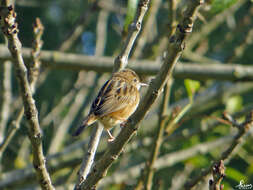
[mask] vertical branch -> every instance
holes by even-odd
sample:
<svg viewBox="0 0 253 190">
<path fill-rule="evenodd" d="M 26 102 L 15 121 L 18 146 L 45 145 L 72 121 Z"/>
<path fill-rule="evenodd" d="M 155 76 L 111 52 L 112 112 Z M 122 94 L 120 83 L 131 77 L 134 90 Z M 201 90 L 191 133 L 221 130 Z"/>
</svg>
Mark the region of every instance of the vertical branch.
<svg viewBox="0 0 253 190">
<path fill-rule="evenodd" d="M 96 39 L 96 46 L 95 55 L 98 56 L 103 56 L 105 47 L 106 46 L 107 34 L 107 29 L 106 31 L 107 26 L 107 22 L 109 14 L 108 11 L 102 10 L 99 12 L 98 19 L 97 27 L 96 34 L 97 32 Z"/>
<path fill-rule="evenodd" d="M 143 174 L 143 178 L 144 188 L 146 190 L 150 190 L 152 186 L 152 182 L 154 173 L 154 164 L 158 157 L 161 145 L 163 139 L 163 135 L 165 130 L 166 124 L 167 119 L 166 119 L 165 115 L 167 115 L 168 109 L 168 103 L 171 91 L 171 87 L 173 80 L 172 78 L 169 78 L 164 88 L 164 91 L 163 98 L 160 110 L 158 127 L 154 141 L 151 153 L 149 159 L 150 160 L 147 160 Z M 168 41 L 169 39 L 175 31 L 175 27 L 174 27 L 176 20 L 175 21 L 176 8 L 176 4 L 174 0 L 171 0 L 169 4 L 169 29 L 167 37 Z"/>
<path fill-rule="evenodd" d="M 128 58 L 131 50 L 136 39 L 141 29 L 142 22 L 145 14 L 148 8 L 149 2 L 149 0 L 141 0 L 139 2 L 137 10 L 136 15 L 133 22 L 129 25 L 129 32 L 125 43 L 120 53 L 117 57 L 114 62 L 114 72 L 115 72 L 124 68 L 125 68 L 128 62 Z"/>
<path fill-rule="evenodd" d="M 164 91 L 163 98 L 160 110 L 161 110 L 158 127 L 157 129 L 156 136 L 154 139 L 152 150 L 148 161 L 146 162 L 146 166 L 144 174 L 145 174 L 144 179 L 144 190 L 151 190 L 153 177 L 154 173 L 154 164 L 158 157 L 160 150 L 161 145 L 163 140 L 163 136 L 165 129 L 167 120 L 165 116 L 167 114 L 168 110 L 168 103 L 171 91 L 172 79 L 169 79 L 166 85 L 165 86 Z"/>
<path fill-rule="evenodd" d="M 95 128 L 93 130 L 89 141 L 87 153 L 85 155 L 82 161 L 82 163 L 80 169 L 78 173 L 78 178 L 79 176 L 78 182 L 75 187 L 75 189 L 79 189 L 80 187 L 80 185 L 86 178 L 94 161 L 95 154 L 98 146 L 101 135 L 103 130 L 103 126 L 99 123 L 97 123 Z"/>
<path fill-rule="evenodd" d="M 169 42 L 169 39 L 172 34 L 174 34 L 174 33 L 176 29 L 177 24 L 176 15 L 177 1 L 175 0 L 169 0 L 168 3 L 169 11 L 168 9 L 169 17 L 169 21 L 168 26 L 169 24 L 168 31 L 168 32 L 166 36 L 162 37 L 162 38 L 159 43 L 158 48 L 156 52 L 161 53 L 159 52 L 163 52 L 166 48 Z"/>
<path fill-rule="evenodd" d="M 43 45 L 42 36 L 44 31 L 44 27 L 41 22 L 39 18 L 36 18 L 35 22 L 33 26 L 33 30 L 34 40 L 32 45 L 32 49 L 31 54 L 33 62 L 28 65 L 27 64 L 28 72 L 29 82 L 30 82 L 32 93 L 36 92 L 35 91 L 35 86 L 39 75 L 40 65 L 41 65 L 40 58 L 41 49 Z"/>
<path fill-rule="evenodd" d="M 213 179 L 209 180 L 209 190 L 223 190 L 224 186 L 220 184 L 222 180 L 225 176 L 225 168 L 223 160 L 220 160 L 217 164 L 216 163 L 212 169 L 212 173 Z"/>
<path fill-rule="evenodd" d="M 6 126 L 8 121 L 10 108 L 11 98 L 12 100 L 11 89 L 11 67 L 12 69 L 11 62 L 9 61 L 5 61 L 3 65 L 3 78 L 1 81 L 2 85 L 1 83 L 2 89 L 1 88 L 2 94 L 1 101 L 0 116 L 0 142 L 2 142 L 4 138 L 3 138 Z M 1 145 L 0 144 L 0 149 L 1 149 Z M 0 151 L 1 153 L 1 150 Z"/>
<path fill-rule="evenodd" d="M 79 189 L 81 184 L 86 178 L 91 168 L 94 161 L 95 154 L 98 146 L 101 135 L 103 131 L 103 126 L 99 123 L 97 123 L 93 130 L 89 140 L 88 149 L 82 161 L 80 169 L 78 172 L 78 181 L 75 186 L 75 189 Z M 96 34 L 97 32 L 96 38 L 97 36 L 96 45 L 96 53 L 95 51 L 96 56 L 102 56 L 104 52 L 105 44 L 106 46 L 107 32 L 106 34 L 107 20 L 109 15 L 108 11 L 102 10 L 99 13 Z"/>
<path fill-rule="evenodd" d="M 31 54 L 32 59 L 33 63 L 27 64 L 28 72 L 28 76 L 32 94 L 35 92 L 35 88 L 39 73 L 41 63 L 40 60 L 40 54 L 43 43 L 41 39 L 43 32 L 44 32 L 44 28 L 39 18 L 36 18 L 36 20 L 33 27 L 33 33 L 34 37 L 33 48 Z M 2 154 L 14 136 L 16 132 L 20 127 L 20 123 L 23 117 L 24 113 L 24 107 L 22 107 L 20 111 L 18 113 L 16 117 L 11 124 L 12 126 L 10 130 L 0 146 L 0 159 L 2 155 Z"/>
<path fill-rule="evenodd" d="M 18 35 L 18 30 L 16 20 L 16 14 L 12 6 L 7 7 L 1 7 L 0 12 L 1 21 L 1 26 L 3 34 L 7 37 L 8 41 L 8 47 L 11 54 L 14 60 L 14 64 L 16 71 L 16 77 L 18 78 L 20 90 L 22 96 L 26 118 L 29 124 L 29 137 L 32 145 L 33 155 L 33 161 L 34 167 L 36 171 L 37 177 L 42 189 L 54 189 L 51 183 L 51 180 L 48 172 L 46 168 L 45 159 L 43 152 L 42 145 L 42 136 L 38 119 L 38 113 L 37 109 L 35 105 L 35 101 L 32 96 L 31 88 L 28 80 L 26 67 L 24 63 L 21 50 L 22 46 L 19 40 Z"/>
<path fill-rule="evenodd" d="M 221 13 L 222 14 L 218 14 L 212 18 L 211 22 L 203 26 L 199 32 L 195 34 L 193 34 L 189 40 L 186 51 L 188 51 L 192 49 L 197 44 L 209 34 L 213 31 L 222 23 L 226 20 L 227 16 L 238 10 L 246 1 L 244 0 L 240 0 L 242 1 L 239 1 L 234 5 L 229 8 Z"/>
<path fill-rule="evenodd" d="M 149 11 L 148 18 L 140 35 L 138 39 L 138 43 L 137 43 L 135 51 L 134 50 L 132 58 L 137 58 L 141 56 L 143 48 L 146 43 L 148 36 L 153 29 L 156 18 L 156 15 L 160 7 L 162 1 L 160 0 L 155 0 L 157 1 L 153 1 L 150 5 Z"/>
<path fill-rule="evenodd" d="M 244 39 L 239 46 L 235 48 L 233 53 L 228 59 L 227 57 L 227 62 L 231 62 L 235 60 L 235 58 L 241 58 L 243 54 L 244 53 L 246 48 L 251 44 L 252 44 L 253 40 L 253 29 L 250 29 L 244 37 Z"/>
</svg>

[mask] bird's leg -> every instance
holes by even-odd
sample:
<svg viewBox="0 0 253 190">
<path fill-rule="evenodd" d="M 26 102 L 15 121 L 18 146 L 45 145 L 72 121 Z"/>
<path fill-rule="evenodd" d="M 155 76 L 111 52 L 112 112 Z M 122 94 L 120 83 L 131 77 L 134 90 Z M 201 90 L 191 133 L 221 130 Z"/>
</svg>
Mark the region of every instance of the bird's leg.
<svg viewBox="0 0 253 190">
<path fill-rule="evenodd" d="M 109 136 L 108 142 L 110 142 L 114 141 L 115 137 L 114 138 L 112 134 L 111 134 L 109 129 L 106 130 Z"/>
</svg>

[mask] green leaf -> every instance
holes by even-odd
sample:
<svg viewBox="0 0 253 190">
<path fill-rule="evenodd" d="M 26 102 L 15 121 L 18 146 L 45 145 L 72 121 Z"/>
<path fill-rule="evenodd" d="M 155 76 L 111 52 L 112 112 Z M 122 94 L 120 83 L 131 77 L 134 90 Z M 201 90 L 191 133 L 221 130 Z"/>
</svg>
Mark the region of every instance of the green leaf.
<svg viewBox="0 0 253 190">
<path fill-rule="evenodd" d="M 243 100 L 241 96 L 238 95 L 236 96 L 229 97 L 227 101 L 226 102 L 226 111 L 229 113 L 234 113 L 241 110 L 243 106 Z"/>
<path fill-rule="evenodd" d="M 237 2 L 239 0 L 212 0 L 212 5 L 211 12 L 216 13 L 222 12 L 224 10 L 228 8 Z"/>
<path fill-rule="evenodd" d="M 230 178 L 238 182 L 240 182 L 240 180 L 242 180 L 247 181 L 247 177 L 242 173 L 239 171 L 235 169 L 230 167 L 226 167 L 226 172 L 225 170 L 226 176 L 226 177 Z"/>
<path fill-rule="evenodd" d="M 138 0 L 128 0 L 127 12 L 124 25 L 124 31 L 127 31 L 129 24 L 133 21 L 136 11 L 138 3 Z"/>
<path fill-rule="evenodd" d="M 189 79 L 185 79 L 184 82 L 187 93 L 190 100 L 192 101 L 193 99 L 194 94 L 197 92 L 200 87 L 200 82 L 198 81 L 193 80 Z"/>
</svg>

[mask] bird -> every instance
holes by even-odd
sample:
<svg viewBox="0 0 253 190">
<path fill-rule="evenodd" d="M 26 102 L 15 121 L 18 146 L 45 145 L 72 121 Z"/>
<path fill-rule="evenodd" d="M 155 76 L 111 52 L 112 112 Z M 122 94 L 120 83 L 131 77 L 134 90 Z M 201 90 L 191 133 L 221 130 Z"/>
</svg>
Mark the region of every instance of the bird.
<svg viewBox="0 0 253 190">
<path fill-rule="evenodd" d="M 101 122 L 106 130 L 109 136 L 108 142 L 112 142 L 115 138 L 113 136 L 110 132 L 110 129 L 114 126 L 119 124 L 123 127 L 127 120 L 133 113 L 137 108 L 140 101 L 140 94 L 139 89 L 140 91 L 141 86 L 148 86 L 147 84 L 141 83 L 139 77 L 133 70 L 129 69 L 124 69 L 117 72 L 113 73 L 110 79 L 105 82 L 91 106 L 88 115 L 77 129 L 73 134 L 74 137 L 80 135 L 83 130 L 88 126 L 92 124 L 97 121 Z"/>
</svg>

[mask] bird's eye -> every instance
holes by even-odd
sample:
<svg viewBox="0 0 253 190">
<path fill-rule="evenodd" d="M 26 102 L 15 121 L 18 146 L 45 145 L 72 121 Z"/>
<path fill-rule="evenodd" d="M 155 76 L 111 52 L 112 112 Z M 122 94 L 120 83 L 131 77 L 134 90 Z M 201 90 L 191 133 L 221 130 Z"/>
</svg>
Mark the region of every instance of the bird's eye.
<svg viewBox="0 0 253 190">
<path fill-rule="evenodd" d="M 135 77 L 134 82 L 137 82 L 137 79 Z"/>
</svg>

